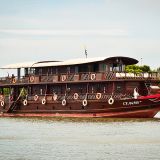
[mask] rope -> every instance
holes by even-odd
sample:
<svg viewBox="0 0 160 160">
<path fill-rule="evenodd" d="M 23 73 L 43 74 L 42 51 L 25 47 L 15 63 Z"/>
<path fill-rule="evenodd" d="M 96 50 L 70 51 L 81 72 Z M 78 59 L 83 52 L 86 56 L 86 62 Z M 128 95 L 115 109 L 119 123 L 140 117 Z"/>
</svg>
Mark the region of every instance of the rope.
<svg viewBox="0 0 160 160">
<path fill-rule="evenodd" d="M 24 87 L 23 87 L 20 93 L 15 102 L 17 102 L 21 96 L 22 93 L 24 89 Z"/>
<path fill-rule="evenodd" d="M 21 96 L 22 93 L 24 89 L 24 87 L 23 87 L 19 95 L 16 100 L 16 101 L 13 102 L 10 106 L 7 112 L 9 112 L 13 111 L 14 108 L 17 102 Z"/>
</svg>

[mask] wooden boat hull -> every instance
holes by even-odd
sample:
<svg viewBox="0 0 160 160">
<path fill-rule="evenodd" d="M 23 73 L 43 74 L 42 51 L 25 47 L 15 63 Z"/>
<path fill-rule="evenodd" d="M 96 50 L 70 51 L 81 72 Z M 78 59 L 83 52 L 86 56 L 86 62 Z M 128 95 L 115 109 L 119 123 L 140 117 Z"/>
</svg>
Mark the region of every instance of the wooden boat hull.
<svg viewBox="0 0 160 160">
<path fill-rule="evenodd" d="M 39 103 L 40 102 L 30 101 L 25 107 L 22 102 L 12 113 L 7 113 L 8 107 L 4 110 L 1 107 L 1 112 L 0 116 L 9 117 L 15 116 L 38 117 L 105 117 L 112 118 L 110 117 L 119 118 L 153 118 L 160 110 L 160 104 L 159 100 L 149 99 L 130 99 L 126 100 L 123 100 L 115 101 L 114 104 L 109 104 L 108 101 L 88 101 L 86 106 L 85 107 L 83 106 L 81 101 L 73 101 L 69 103 L 68 103 L 64 106 L 59 102 L 54 102 L 52 101 L 45 104 Z"/>
<path fill-rule="evenodd" d="M 70 117 L 74 118 L 73 117 L 95 118 L 97 117 L 98 118 L 153 118 L 158 112 L 158 110 L 154 110 L 150 109 L 149 110 L 137 111 L 122 112 L 110 113 L 79 113 L 19 113 L 1 113 L 0 116 L 3 117 Z"/>
</svg>

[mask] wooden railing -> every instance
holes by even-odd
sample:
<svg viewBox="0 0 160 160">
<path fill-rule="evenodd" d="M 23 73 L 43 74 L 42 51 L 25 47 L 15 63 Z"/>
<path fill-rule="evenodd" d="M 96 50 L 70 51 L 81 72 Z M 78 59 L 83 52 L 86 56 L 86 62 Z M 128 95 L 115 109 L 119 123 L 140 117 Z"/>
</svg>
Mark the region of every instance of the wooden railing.
<svg viewBox="0 0 160 160">
<path fill-rule="evenodd" d="M 23 102 L 26 98 L 27 101 L 34 101 L 39 102 L 41 103 L 43 99 L 46 99 L 46 102 L 53 101 L 57 102 L 61 102 L 64 98 L 66 101 L 70 101 L 83 100 L 85 99 L 90 100 L 101 100 L 103 101 L 108 100 L 112 97 L 115 100 L 117 100 L 125 98 L 130 98 L 132 97 L 128 94 L 127 96 L 126 94 L 124 95 L 120 93 L 114 94 L 113 95 L 108 93 L 81 93 L 81 94 L 79 93 L 77 98 L 75 98 L 75 93 L 71 94 L 57 94 L 53 95 L 53 94 L 42 95 L 38 94 L 32 95 L 28 95 L 24 97 L 21 97 L 20 100 L 21 101 Z M 12 103 L 17 101 L 15 101 L 10 99 L 10 96 L 4 96 L 4 101 L 5 103 L 9 103 L 10 105 L 14 104 Z M 54 96 L 56 95 L 56 100 Z M 36 100 L 35 98 L 36 95 Z"/>
<path fill-rule="evenodd" d="M 135 80 L 133 79 L 142 80 L 160 80 L 160 73 L 155 72 L 143 73 L 135 73 L 117 72 L 100 72 L 94 73 L 96 72 L 90 72 L 90 73 L 68 74 L 64 74 L 46 75 L 33 75 L 21 77 L 20 78 L 16 77 L 4 77 L 0 78 L 0 85 L 7 84 L 13 84 L 11 85 L 18 84 L 24 84 L 28 83 L 32 84 L 37 83 L 57 83 L 70 82 L 74 82 L 93 81 L 106 81 L 115 80 L 126 79 Z"/>
</svg>

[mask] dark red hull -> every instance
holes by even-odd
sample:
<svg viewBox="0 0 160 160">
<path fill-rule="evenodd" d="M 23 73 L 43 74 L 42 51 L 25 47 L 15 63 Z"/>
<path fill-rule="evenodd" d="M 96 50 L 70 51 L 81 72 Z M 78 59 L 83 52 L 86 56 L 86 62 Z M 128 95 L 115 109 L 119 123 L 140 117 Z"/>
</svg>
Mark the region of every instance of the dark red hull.
<svg viewBox="0 0 160 160">
<path fill-rule="evenodd" d="M 15 116 L 37 117 L 101 117 L 128 118 L 153 118 L 160 110 L 160 104 L 159 100 L 154 101 L 154 99 L 126 99 L 128 100 L 123 100 L 115 101 L 114 104 L 108 104 L 108 101 L 88 101 L 88 105 L 84 107 L 81 102 L 82 101 L 73 101 L 69 102 L 64 106 L 59 102 L 55 102 L 51 101 L 45 104 L 42 104 L 38 102 L 32 101 L 28 102 L 28 103 L 25 107 L 22 103 L 15 111 L 14 109 L 12 113 L 7 113 L 8 107 L 4 110 L 1 109 L 1 113 L 0 116 L 10 117 Z"/>
<path fill-rule="evenodd" d="M 70 114 L 72 113 L 65 113 L 67 114 L 63 113 L 1 113 L 0 116 L 3 117 L 84 117 L 91 118 L 95 117 L 99 118 L 104 117 L 113 118 L 111 117 L 116 118 L 153 118 L 158 112 L 158 110 L 154 110 L 150 109 L 151 110 L 147 109 L 149 110 L 137 111 L 122 112 L 112 113 L 85 113 L 87 114 L 80 113 L 76 113 Z"/>
</svg>

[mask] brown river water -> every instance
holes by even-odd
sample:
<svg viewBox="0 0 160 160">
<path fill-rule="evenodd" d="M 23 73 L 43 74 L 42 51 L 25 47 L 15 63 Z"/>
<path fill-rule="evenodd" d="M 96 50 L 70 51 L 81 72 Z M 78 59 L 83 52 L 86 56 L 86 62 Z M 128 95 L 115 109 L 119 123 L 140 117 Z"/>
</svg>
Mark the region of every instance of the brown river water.
<svg viewBox="0 0 160 160">
<path fill-rule="evenodd" d="M 110 119 L 96 118 L 92 119 L 62 118 L 0 118 L 0 160 L 160 160 L 160 115 L 158 118 L 148 119 Z"/>
</svg>

